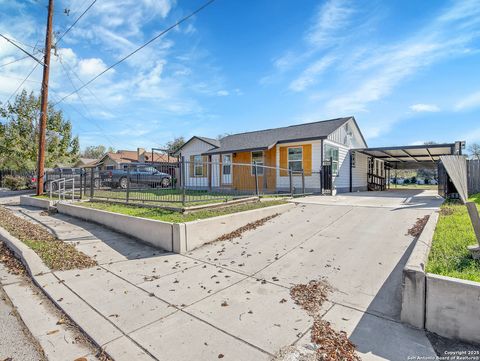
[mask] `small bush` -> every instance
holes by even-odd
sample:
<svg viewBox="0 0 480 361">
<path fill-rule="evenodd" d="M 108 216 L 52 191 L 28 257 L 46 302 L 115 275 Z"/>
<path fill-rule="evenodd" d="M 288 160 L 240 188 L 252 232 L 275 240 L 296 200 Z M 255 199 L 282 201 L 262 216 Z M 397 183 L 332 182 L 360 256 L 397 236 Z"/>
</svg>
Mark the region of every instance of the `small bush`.
<svg viewBox="0 0 480 361">
<path fill-rule="evenodd" d="M 24 177 L 8 175 L 4 177 L 4 185 L 11 190 L 18 190 L 23 189 L 27 187 L 27 179 Z"/>
</svg>

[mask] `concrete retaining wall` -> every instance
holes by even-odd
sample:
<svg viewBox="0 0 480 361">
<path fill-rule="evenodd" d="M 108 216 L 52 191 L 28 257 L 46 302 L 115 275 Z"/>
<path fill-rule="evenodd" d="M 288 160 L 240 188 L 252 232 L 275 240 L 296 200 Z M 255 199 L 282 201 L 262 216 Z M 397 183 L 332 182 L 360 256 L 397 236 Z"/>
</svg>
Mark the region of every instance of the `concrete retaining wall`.
<svg viewBox="0 0 480 361">
<path fill-rule="evenodd" d="M 47 209 L 51 206 L 52 202 L 50 200 L 42 198 L 37 198 L 27 195 L 25 195 L 20 197 L 20 204 L 22 205 L 35 207 L 40 208 Z"/>
<path fill-rule="evenodd" d="M 57 205 L 58 212 L 82 219 L 88 221 L 100 224 L 114 230 L 137 238 L 155 247 L 158 247 L 170 251 L 174 251 L 173 240 L 173 225 L 172 223 L 131 216 L 95 209 L 59 202 Z"/>
<path fill-rule="evenodd" d="M 425 328 L 442 336 L 480 344 L 480 283 L 427 273 L 426 278 L 427 291 L 426 294 L 426 323 Z"/>
<path fill-rule="evenodd" d="M 417 328 L 423 329 L 425 325 L 425 294 L 426 290 L 425 279 L 425 268 L 428 258 L 435 229 L 439 216 L 438 212 L 431 213 L 431 215 L 421 234 L 417 240 L 414 248 L 404 268 L 402 278 L 402 299 L 401 320 Z"/>
<path fill-rule="evenodd" d="M 274 214 L 282 213 L 296 206 L 292 203 L 268 207 L 190 222 L 182 223 L 173 223 L 131 216 L 90 208 L 60 202 L 56 205 L 59 212 L 65 214 L 85 220 L 103 225 L 116 231 L 129 235 L 158 248 L 177 253 L 185 253 L 204 244 L 215 240 L 222 235 L 233 231 L 247 224 Z"/>
<path fill-rule="evenodd" d="M 401 321 L 417 328 L 426 329 L 445 337 L 452 338 L 469 342 L 480 343 L 480 291 L 480 283 L 427 273 L 425 269 L 439 215 L 435 211 L 431 216 L 417 242 L 403 270 L 403 279 Z"/>
</svg>

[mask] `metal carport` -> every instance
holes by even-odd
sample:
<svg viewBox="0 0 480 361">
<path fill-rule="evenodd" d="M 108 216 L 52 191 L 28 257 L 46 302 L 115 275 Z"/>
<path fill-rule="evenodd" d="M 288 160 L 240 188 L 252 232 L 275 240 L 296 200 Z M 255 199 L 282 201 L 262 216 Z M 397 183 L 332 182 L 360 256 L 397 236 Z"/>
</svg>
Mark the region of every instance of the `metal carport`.
<svg viewBox="0 0 480 361">
<path fill-rule="evenodd" d="M 385 161 L 385 179 L 390 178 L 390 169 L 406 169 L 429 168 L 437 168 L 440 161 L 440 156 L 449 155 L 461 155 L 465 144 L 462 140 L 454 143 L 436 144 L 413 145 L 354 149 L 353 151 L 365 154 L 373 159 L 379 159 Z M 368 177 L 375 183 L 379 177 L 368 172 Z M 352 183 L 352 177 L 350 177 L 350 183 Z"/>
</svg>

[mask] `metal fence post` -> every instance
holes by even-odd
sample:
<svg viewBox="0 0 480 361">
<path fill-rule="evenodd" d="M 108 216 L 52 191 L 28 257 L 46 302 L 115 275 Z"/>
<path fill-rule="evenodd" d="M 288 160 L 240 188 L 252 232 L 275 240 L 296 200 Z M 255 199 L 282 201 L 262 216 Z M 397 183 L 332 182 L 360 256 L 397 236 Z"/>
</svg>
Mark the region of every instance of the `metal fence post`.
<svg viewBox="0 0 480 361">
<path fill-rule="evenodd" d="M 90 178 L 90 198 L 91 200 L 94 196 L 94 168 L 90 168 L 90 173 L 91 171 Z"/>
<path fill-rule="evenodd" d="M 256 196 L 259 196 L 259 190 L 258 177 L 258 173 L 257 164 L 254 160 L 254 168 L 255 184 L 255 192 Z"/>
<path fill-rule="evenodd" d="M 130 192 L 130 167 L 131 166 L 127 165 L 127 183 L 126 196 L 126 200 L 127 204 L 129 202 Z"/>
<path fill-rule="evenodd" d="M 181 198 L 182 204 L 184 207 L 186 203 L 186 175 L 185 158 L 186 157 L 182 156 L 181 163 L 181 176 L 182 194 Z"/>
<path fill-rule="evenodd" d="M 305 176 L 304 169 L 302 169 L 302 192 L 305 196 Z"/>
<path fill-rule="evenodd" d="M 80 177 L 80 182 L 79 195 L 79 199 L 82 199 L 82 195 L 83 183 L 83 178 L 84 172 L 85 171 L 81 170 Z"/>
<path fill-rule="evenodd" d="M 294 191 L 293 182 L 292 174 L 292 170 L 290 169 L 289 169 L 289 183 L 290 193 L 293 198 Z"/>
</svg>

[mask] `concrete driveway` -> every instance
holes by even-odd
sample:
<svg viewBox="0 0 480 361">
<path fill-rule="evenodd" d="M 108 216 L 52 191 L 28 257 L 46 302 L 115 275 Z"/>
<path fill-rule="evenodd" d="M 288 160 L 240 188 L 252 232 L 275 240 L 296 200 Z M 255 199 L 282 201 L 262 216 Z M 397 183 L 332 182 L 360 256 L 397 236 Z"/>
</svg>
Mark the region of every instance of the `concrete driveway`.
<svg viewBox="0 0 480 361">
<path fill-rule="evenodd" d="M 184 255 L 161 253 L 146 246 L 137 245 L 126 237 L 94 225 L 63 216 L 49 217 L 32 210 L 17 208 L 26 217 L 36 220 L 99 261 L 100 267 L 79 271 L 54 272 L 63 282 L 51 286 L 69 288 L 120 332 L 122 336 L 103 334 L 102 344 L 107 350 L 117 348 L 126 339 L 154 359 L 183 360 L 268 360 L 282 347 L 299 342 L 307 344 L 312 320 L 289 297 L 289 287 L 324 277 L 335 288 L 324 308 L 324 317 L 338 330 L 345 330 L 364 359 L 406 360 L 410 356 L 435 356 L 434 351 L 424 333 L 399 323 L 401 296 L 401 271 L 414 245 L 414 239 L 406 233 L 417 219 L 435 210 L 442 202 L 433 192 L 397 192 L 373 192 L 334 197 L 308 197 L 296 200 L 298 206 L 237 239 L 210 244 Z"/>
</svg>

